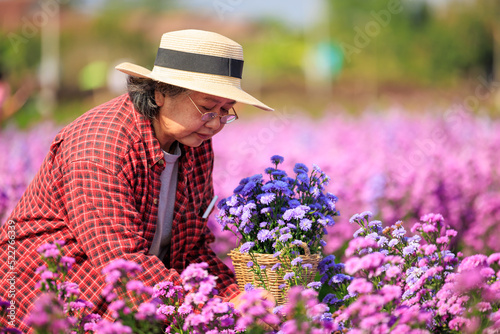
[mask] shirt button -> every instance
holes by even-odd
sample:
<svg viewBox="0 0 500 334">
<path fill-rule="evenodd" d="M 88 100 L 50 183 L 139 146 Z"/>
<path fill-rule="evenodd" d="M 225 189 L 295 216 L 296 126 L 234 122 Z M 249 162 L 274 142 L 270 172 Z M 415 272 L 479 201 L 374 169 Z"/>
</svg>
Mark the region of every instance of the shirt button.
<svg viewBox="0 0 500 334">
<path fill-rule="evenodd" d="M 164 160 L 159 160 L 158 163 L 160 166 L 164 164 Z"/>
<path fill-rule="evenodd" d="M 151 168 L 151 164 L 148 164 L 148 168 Z"/>
<path fill-rule="evenodd" d="M 158 204 L 158 200 L 156 197 L 153 201 L 153 202 L 156 206 Z"/>
</svg>

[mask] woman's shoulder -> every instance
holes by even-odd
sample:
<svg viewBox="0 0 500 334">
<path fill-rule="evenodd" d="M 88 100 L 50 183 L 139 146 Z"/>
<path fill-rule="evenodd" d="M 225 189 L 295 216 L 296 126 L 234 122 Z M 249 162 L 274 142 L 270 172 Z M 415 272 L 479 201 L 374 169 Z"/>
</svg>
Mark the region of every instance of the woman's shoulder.
<svg viewBox="0 0 500 334">
<path fill-rule="evenodd" d="M 59 142 L 66 153 L 69 161 L 85 159 L 90 159 L 96 162 L 118 163 L 130 149 L 141 137 L 138 131 L 133 107 L 127 94 L 124 94 L 90 110 L 65 127 L 61 131 L 55 139 L 55 142 Z"/>
</svg>

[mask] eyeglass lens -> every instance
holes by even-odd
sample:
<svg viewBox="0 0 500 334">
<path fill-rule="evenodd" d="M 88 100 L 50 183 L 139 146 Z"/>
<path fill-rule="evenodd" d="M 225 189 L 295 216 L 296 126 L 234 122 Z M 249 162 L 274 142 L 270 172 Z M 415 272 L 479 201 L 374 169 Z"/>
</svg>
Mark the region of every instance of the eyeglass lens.
<svg viewBox="0 0 500 334">
<path fill-rule="evenodd" d="M 206 122 L 212 120 L 217 117 L 218 117 L 218 114 L 215 112 L 207 112 L 209 113 L 204 113 L 201 118 L 202 120 Z M 220 117 L 220 122 L 224 124 L 227 124 L 232 122 L 232 121 L 236 120 L 236 115 L 225 115 Z"/>
</svg>

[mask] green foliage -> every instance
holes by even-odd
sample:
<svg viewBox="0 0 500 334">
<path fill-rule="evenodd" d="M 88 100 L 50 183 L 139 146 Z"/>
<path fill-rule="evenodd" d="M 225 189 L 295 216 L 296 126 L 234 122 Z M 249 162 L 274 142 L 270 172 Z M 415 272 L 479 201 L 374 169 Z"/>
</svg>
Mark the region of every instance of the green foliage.
<svg viewBox="0 0 500 334">
<path fill-rule="evenodd" d="M 369 2 L 360 0 L 331 0 L 331 36 L 340 42 L 352 47 L 349 60 L 346 67 L 346 75 L 359 79 L 363 76 L 381 81 L 406 82 L 411 81 L 424 84 L 439 84 L 446 83 L 480 74 L 487 74 L 491 69 L 493 46 L 492 30 L 484 16 L 480 4 L 450 4 L 449 8 L 429 8 L 425 1 L 395 0 L 374 0 Z M 379 69 L 374 71 L 373 66 Z"/>
</svg>

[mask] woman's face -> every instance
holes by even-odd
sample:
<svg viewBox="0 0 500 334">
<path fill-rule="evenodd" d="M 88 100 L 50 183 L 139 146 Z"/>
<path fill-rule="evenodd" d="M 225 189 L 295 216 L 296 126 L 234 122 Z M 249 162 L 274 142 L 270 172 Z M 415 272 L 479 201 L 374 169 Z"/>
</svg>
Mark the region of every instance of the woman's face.
<svg viewBox="0 0 500 334">
<path fill-rule="evenodd" d="M 211 112 L 215 112 L 219 115 L 225 115 L 235 105 L 236 101 L 203 93 L 192 91 L 188 94 L 181 94 L 173 98 L 156 91 L 155 94 L 156 102 L 160 109 L 158 117 L 153 122 L 157 138 L 160 142 L 162 149 L 169 152 L 173 143 L 177 141 L 182 144 L 192 147 L 199 147 L 204 141 L 209 139 L 223 129 L 224 125 L 220 121 L 220 117 L 216 117 L 211 120 L 206 122 L 201 119 L 202 113 Z"/>
</svg>

